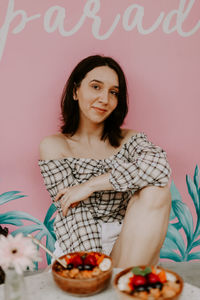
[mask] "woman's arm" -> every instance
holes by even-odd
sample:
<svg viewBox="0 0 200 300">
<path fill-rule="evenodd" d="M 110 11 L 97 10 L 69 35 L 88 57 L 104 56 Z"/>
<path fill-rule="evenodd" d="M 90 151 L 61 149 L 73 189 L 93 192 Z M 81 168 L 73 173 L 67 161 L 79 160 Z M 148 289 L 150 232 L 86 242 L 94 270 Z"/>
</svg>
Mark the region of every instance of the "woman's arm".
<svg viewBox="0 0 200 300">
<path fill-rule="evenodd" d="M 161 187 L 166 186 L 169 180 L 171 174 L 171 170 L 169 164 L 167 160 L 166 153 L 159 147 L 148 141 L 145 135 L 141 134 L 142 135 L 132 140 L 127 149 L 126 160 L 120 159 L 113 160 L 110 178 L 110 182 L 113 186 L 114 190 L 120 191 L 124 191 L 131 190 L 136 191 L 141 189 L 149 185 L 152 185 Z"/>
<path fill-rule="evenodd" d="M 114 188 L 112 184 L 110 182 L 110 173 L 105 173 L 101 175 L 91 178 L 88 182 L 88 184 L 90 188 L 93 192 L 97 191 L 108 190 L 114 190 Z"/>
<path fill-rule="evenodd" d="M 159 147 L 154 145 L 146 139 L 146 136 L 142 135 L 136 139 L 135 139 L 129 144 L 129 148 L 127 150 L 128 156 L 125 161 L 124 159 L 115 159 L 113 160 L 110 172 L 92 178 L 86 182 L 61 190 L 56 197 L 54 201 L 58 201 L 61 197 L 61 205 L 63 210 L 63 214 L 66 215 L 69 207 L 75 203 L 87 199 L 94 191 L 108 190 L 125 191 L 129 190 L 136 191 L 141 189 L 149 185 L 159 186 L 162 187 L 167 185 L 171 172 L 168 162 L 166 158 L 166 153 Z"/>
<path fill-rule="evenodd" d="M 61 202 L 61 206 L 63 214 L 63 216 L 66 216 L 69 208 L 71 205 L 72 207 L 76 206 L 76 203 L 87 199 L 93 192 L 103 190 L 113 190 L 113 187 L 109 180 L 110 174 L 106 173 L 99 176 L 93 178 L 81 184 L 76 185 L 60 190 L 58 194 L 56 196 L 54 201 L 57 202 L 59 199 Z"/>
</svg>

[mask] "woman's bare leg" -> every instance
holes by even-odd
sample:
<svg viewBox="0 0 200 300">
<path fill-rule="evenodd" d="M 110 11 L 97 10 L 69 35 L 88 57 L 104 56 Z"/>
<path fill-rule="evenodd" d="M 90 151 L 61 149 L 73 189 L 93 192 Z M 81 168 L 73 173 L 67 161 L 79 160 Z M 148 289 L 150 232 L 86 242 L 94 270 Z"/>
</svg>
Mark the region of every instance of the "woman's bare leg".
<svg viewBox="0 0 200 300">
<path fill-rule="evenodd" d="M 115 267 L 125 268 L 125 267 L 137 265 L 152 265 L 157 263 L 159 258 L 160 250 L 164 241 L 168 226 L 171 203 L 171 196 L 169 186 L 163 187 L 148 186 L 133 195 L 129 203 L 124 220 L 122 230 L 117 241 L 114 246 L 111 255 Z"/>
</svg>

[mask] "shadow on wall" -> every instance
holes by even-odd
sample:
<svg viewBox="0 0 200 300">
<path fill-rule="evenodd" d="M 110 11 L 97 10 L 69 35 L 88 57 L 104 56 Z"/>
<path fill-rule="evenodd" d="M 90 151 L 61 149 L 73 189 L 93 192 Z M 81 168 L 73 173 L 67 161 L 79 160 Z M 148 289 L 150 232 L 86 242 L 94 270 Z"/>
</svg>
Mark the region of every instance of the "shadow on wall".
<svg viewBox="0 0 200 300">
<path fill-rule="evenodd" d="M 182 201 L 181 196 L 173 181 L 171 185 L 172 205 L 170 216 L 170 222 L 168 228 L 167 235 L 160 253 L 160 258 L 167 259 L 178 262 L 200 259 L 200 251 L 195 251 L 195 247 L 200 246 L 200 190 L 199 185 L 200 175 L 198 166 L 196 166 L 193 179 L 193 181 L 189 175 L 186 175 L 186 180 L 187 188 L 196 212 L 196 225 L 194 229 L 194 221 L 190 210 L 186 204 Z M 50 251 L 54 251 L 54 246 L 56 238 L 53 228 L 54 218 L 53 216 L 56 211 L 54 204 L 51 204 L 46 214 L 44 221 L 42 222 L 36 218 L 27 213 L 18 211 L 11 211 L 1 214 L 0 215 L 0 224 L 8 224 L 20 227 L 10 234 L 15 235 L 21 232 L 26 236 L 28 234 L 35 233 L 35 237 L 40 240 L 45 237 L 46 239 L 46 246 Z M 25 197 L 25 195 L 19 195 L 20 191 L 10 191 L 0 195 L 0 206 L 10 201 Z M 46 260 L 47 264 L 51 264 L 51 257 L 46 253 Z M 34 224 L 28 225 L 24 225 L 23 220 L 29 221 Z M 38 264 L 36 264 L 36 269 L 38 269 Z"/>
</svg>

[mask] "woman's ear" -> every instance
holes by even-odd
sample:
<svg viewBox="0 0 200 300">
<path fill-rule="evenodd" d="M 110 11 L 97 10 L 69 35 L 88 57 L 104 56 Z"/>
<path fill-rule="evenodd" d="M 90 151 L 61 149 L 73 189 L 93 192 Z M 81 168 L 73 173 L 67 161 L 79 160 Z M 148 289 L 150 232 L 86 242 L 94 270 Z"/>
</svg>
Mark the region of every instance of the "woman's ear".
<svg viewBox="0 0 200 300">
<path fill-rule="evenodd" d="M 74 84 L 73 93 L 73 98 L 76 102 L 78 99 L 77 92 L 77 88 L 76 84 Z"/>
</svg>

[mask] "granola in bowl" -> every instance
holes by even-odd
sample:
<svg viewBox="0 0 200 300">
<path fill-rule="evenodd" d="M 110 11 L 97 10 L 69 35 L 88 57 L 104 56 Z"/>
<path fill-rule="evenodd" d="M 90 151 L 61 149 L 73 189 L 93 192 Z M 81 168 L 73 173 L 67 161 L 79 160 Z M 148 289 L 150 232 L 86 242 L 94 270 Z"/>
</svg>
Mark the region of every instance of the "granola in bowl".
<svg viewBox="0 0 200 300">
<path fill-rule="evenodd" d="M 63 290 L 71 294 L 75 295 L 84 296 L 88 296 L 99 292 L 108 286 L 111 278 L 112 272 L 112 261 L 110 257 L 102 253 L 98 252 L 76 252 L 72 253 L 69 253 L 59 258 L 65 260 L 67 264 L 66 268 L 65 268 L 55 261 L 52 266 L 52 274 L 55 281 L 58 286 Z"/>
<path fill-rule="evenodd" d="M 116 275 L 114 283 L 116 289 L 119 295 L 122 300 L 156 300 L 162 300 L 166 299 L 171 300 L 178 300 L 183 288 L 183 281 L 181 277 L 176 273 L 166 269 L 160 267 L 148 266 L 140 266 L 138 267 L 134 267 L 128 268 Z"/>
</svg>

